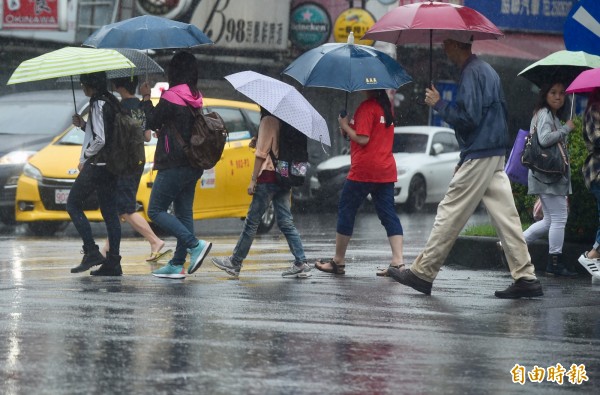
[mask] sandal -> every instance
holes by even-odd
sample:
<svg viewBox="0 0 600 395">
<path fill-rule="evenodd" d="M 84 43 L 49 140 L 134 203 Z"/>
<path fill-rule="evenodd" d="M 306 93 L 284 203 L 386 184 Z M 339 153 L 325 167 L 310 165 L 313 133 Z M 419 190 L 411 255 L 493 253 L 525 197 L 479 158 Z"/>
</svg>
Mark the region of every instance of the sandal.
<svg viewBox="0 0 600 395">
<path fill-rule="evenodd" d="M 390 264 L 388 267 L 378 267 L 378 271 L 376 272 L 376 276 L 388 277 L 389 276 L 388 272 L 388 268 L 392 268 L 400 270 L 404 268 L 405 266 L 405 264 L 403 264 L 395 266 Z"/>
<path fill-rule="evenodd" d="M 323 272 L 334 274 L 341 274 L 339 275 L 345 274 L 345 265 L 338 265 L 332 258 L 328 260 L 322 259 L 320 259 L 316 261 L 314 267 L 318 270 L 322 271 Z M 322 265 L 328 263 L 331 265 L 331 268 L 326 268 L 320 267 L 317 265 Z"/>
<path fill-rule="evenodd" d="M 162 252 L 158 251 L 159 252 L 151 252 L 150 257 L 146 259 L 146 262 L 156 262 L 161 258 L 173 251 L 170 249 L 167 250 Z"/>
</svg>

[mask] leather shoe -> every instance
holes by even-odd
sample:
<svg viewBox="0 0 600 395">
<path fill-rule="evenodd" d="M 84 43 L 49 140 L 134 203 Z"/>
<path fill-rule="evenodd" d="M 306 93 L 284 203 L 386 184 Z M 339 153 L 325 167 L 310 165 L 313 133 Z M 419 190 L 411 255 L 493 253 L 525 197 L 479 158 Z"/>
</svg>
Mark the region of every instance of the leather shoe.
<svg viewBox="0 0 600 395">
<path fill-rule="evenodd" d="M 427 295 L 431 295 L 432 283 L 421 279 L 418 277 L 408 269 L 400 270 L 396 268 L 390 267 L 388 269 L 388 275 L 394 279 L 402 284 L 410 287 L 422 293 Z"/>
<path fill-rule="evenodd" d="M 521 278 L 516 281 L 509 287 L 502 291 L 496 291 L 495 294 L 496 297 L 504 299 L 516 299 L 524 297 L 534 297 L 543 296 L 543 292 L 541 284 L 538 279 L 528 280 Z"/>
</svg>

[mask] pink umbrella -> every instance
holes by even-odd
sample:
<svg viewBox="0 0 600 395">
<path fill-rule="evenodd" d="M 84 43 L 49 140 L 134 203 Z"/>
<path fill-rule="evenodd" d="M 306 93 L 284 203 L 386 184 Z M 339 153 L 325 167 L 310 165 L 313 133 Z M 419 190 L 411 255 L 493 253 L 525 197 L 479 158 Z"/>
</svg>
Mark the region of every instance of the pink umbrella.
<svg viewBox="0 0 600 395">
<path fill-rule="evenodd" d="M 566 93 L 586 93 L 591 92 L 600 86 L 600 68 L 595 68 L 593 69 L 587 70 L 580 73 L 566 89 Z"/>
<path fill-rule="evenodd" d="M 430 81 L 432 77 L 432 43 L 440 43 L 447 39 L 452 39 L 463 42 L 470 42 L 474 40 L 499 39 L 505 35 L 490 21 L 484 16 L 472 8 L 449 3 L 430 1 L 400 6 L 387 13 L 366 32 L 362 39 L 378 40 L 396 44 L 415 43 L 430 43 Z"/>
</svg>

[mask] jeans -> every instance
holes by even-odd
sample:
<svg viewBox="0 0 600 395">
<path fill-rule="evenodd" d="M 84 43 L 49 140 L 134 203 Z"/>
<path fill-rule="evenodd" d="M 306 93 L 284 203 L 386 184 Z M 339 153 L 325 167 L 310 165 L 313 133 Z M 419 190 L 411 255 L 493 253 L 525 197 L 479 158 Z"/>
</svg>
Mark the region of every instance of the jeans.
<svg viewBox="0 0 600 395">
<path fill-rule="evenodd" d="M 549 243 L 549 254 L 561 254 L 564 242 L 565 228 L 567 222 L 568 212 L 568 204 L 566 196 L 544 194 L 540 194 L 544 218 L 534 223 L 523 233 L 527 244 L 531 244 L 535 240 L 547 235 Z"/>
<path fill-rule="evenodd" d="M 256 187 L 244 224 L 244 227 L 233 252 L 231 259 L 235 264 L 241 264 L 247 256 L 257 231 L 261 219 L 268 207 L 272 200 L 278 227 L 285 237 L 296 264 L 300 264 L 306 261 L 303 246 L 298 232 L 293 222 L 293 218 L 290 209 L 291 188 L 287 187 L 282 187 L 278 184 L 274 183 L 258 183 Z"/>
<path fill-rule="evenodd" d="M 193 205 L 196 185 L 204 170 L 188 167 L 178 167 L 158 171 L 152 189 L 148 211 L 149 216 L 153 222 L 166 232 L 177 238 L 177 245 L 171 263 L 175 265 L 183 265 L 187 254 L 187 249 L 195 247 L 199 240 L 194 236 Z M 174 215 L 166 212 L 173 203 Z"/>
<path fill-rule="evenodd" d="M 593 247 L 595 250 L 600 251 L 600 182 L 592 182 L 590 186 L 590 191 L 594 196 L 597 202 L 598 214 L 599 220 L 599 224 L 596 235 L 595 242 L 594 246 Z"/>
<path fill-rule="evenodd" d="M 110 254 L 119 255 L 121 235 L 121 227 L 118 213 L 115 193 L 117 182 L 117 177 L 108 171 L 105 166 L 99 166 L 85 163 L 81 171 L 77 177 L 72 187 L 67 200 L 67 211 L 83 242 L 85 252 L 89 251 L 94 248 L 96 244 L 92 234 L 90 223 L 84 213 L 83 206 L 86 199 L 95 191 L 97 195 L 100 210 L 105 223 L 108 237 Z"/>
<path fill-rule="evenodd" d="M 400 235 L 403 235 L 403 229 L 395 211 L 394 198 L 394 183 L 380 183 L 362 182 L 346 180 L 341 195 L 338 210 L 337 233 L 347 236 L 352 236 L 356 214 L 360 206 L 370 193 L 378 216 L 385 229 L 388 237 Z"/>
</svg>

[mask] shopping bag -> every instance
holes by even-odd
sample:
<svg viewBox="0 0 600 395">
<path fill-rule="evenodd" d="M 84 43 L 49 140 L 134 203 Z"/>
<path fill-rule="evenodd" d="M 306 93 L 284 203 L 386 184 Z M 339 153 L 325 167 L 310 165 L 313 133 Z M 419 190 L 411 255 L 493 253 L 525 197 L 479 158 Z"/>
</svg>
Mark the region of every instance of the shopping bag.
<svg viewBox="0 0 600 395">
<path fill-rule="evenodd" d="M 509 179 L 514 182 L 527 186 L 528 184 L 528 168 L 523 165 L 521 159 L 522 155 L 529 132 L 521 129 L 518 133 L 505 167 L 505 171 Z"/>
</svg>

